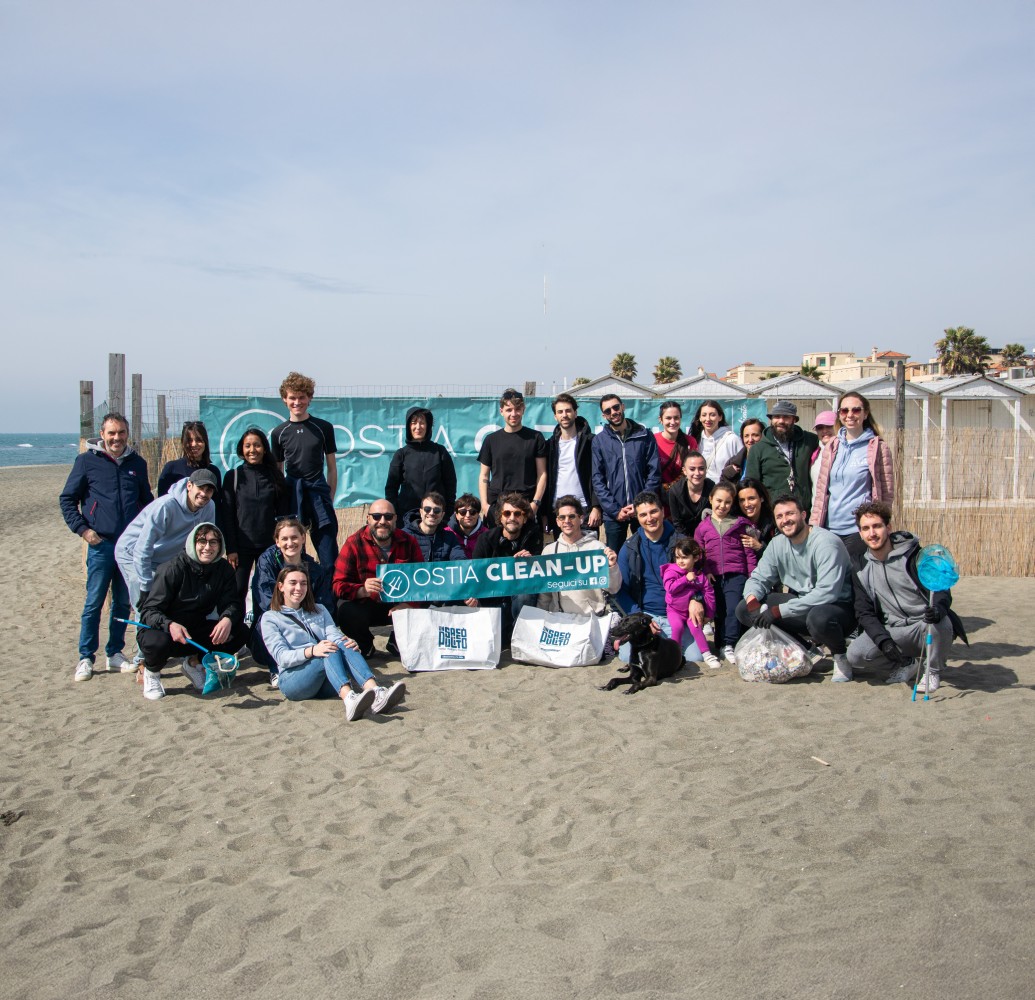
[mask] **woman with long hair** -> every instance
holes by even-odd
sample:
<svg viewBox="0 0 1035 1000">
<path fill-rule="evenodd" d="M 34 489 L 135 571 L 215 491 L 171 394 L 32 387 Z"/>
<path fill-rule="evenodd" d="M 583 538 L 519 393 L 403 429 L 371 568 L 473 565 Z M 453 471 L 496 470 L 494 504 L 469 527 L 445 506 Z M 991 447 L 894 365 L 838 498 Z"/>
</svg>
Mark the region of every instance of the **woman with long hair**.
<svg viewBox="0 0 1035 1000">
<path fill-rule="evenodd" d="M 720 480 L 724 468 L 740 451 L 742 444 L 738 437 L 727 424 L 725 413 L 720 403 L 714 400 L 707 400 L 700 404 L 691 424 L 690 433 L 698 443 L 698 451 L 705 457 L 707 468 L 707 477 L 713 485 Z"/>
<path fill-rule="evenodd" d="M 158 480 L 157 495 L 164 496 L 175 483 L 190 476 L 196 469 L 205 468 L 209 470 L 215 475 L 217 483 L 216 501 L 217 505 L 217 512 L 222 513 L 220 491 L 222 477 L 218 469 L 211 461 L 209 438 L 204 423 L 199 420 L 189 420 L 183 423 L 180 440 L 181 446 L 181 457 L 166 463 L 163 467 Z"/>
<path fill-rule="evenodd" d="M 724 468 L 722 474 L 722 478 L 735 484 L 745 477 L 747 457 L 754 444 L 761 440 L 765 427 L 759 418 L 748 418 L 741 424 L 740 437 L 743 446 Z"/>
<path fill-rule="evenodd" d="M 663 508 L 667 517 L 669 512 L 667 495 L 673 484 L 679 481 L 682 476 L 682 465 L 688 453 L 696 449 L 697 441 L 682 430 L 682 407 L 677 401 L 665 401 L 660 405 L 659 418 L 662 430 L 653 433 L 657 444 L 661 481 Z"/>
<path fill-rule="evenodd" d="M 809 524 L 826 528 L 839 536 L 852 558 L 860 557 L 866 549 L 859 535 L 853 512 L 863 503 L 877 500 L 891 505 L 894 500 L 894 472 L 890 449 L 882 437 L 880 427 L 872 416 L 869 401 L 860 392 L 848 391 L 840 398 L 836 411 L 841 426 L 823 454 Z"/>
<path fill-rule="evenodd" d="M 751 548 L 759 559 L 775 532 L 775 522 L 770 494 L 764 485 L 757 479 L 745 478 L 737 484 L 737 510 L 751 523 L 751 527 L 741 540 L 745 548 Z"/>
</svg>

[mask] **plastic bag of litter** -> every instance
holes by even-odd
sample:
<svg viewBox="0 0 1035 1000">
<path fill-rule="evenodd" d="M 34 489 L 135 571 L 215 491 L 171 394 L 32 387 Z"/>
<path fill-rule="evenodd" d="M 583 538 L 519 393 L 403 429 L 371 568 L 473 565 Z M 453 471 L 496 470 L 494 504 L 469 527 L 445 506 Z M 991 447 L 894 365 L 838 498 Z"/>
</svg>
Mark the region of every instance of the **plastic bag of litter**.
<svg viewBox="0 0 1035 1000">
<path fill-rule="evenodd" d="M 808 675 L 812 669 L 812 662 L 805 647 L 798 641 L 776 627 L 765 629 L 756 627 L 748 630 L 737 643 L 735 653 L 738 669 L 742 679 L 749 682 L 782 683 L 792 679 Z"/>
</svg>

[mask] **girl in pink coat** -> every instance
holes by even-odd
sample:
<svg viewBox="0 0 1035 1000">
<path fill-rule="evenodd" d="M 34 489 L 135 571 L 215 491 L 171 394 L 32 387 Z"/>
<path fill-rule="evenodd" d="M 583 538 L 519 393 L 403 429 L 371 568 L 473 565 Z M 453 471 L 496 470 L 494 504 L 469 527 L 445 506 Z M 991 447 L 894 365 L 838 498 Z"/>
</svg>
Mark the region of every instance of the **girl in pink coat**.
<svg viewBox="0 0 1035 1000">
<path fill-rule="evenodd" d="M 701 626 L 693 623 L 688 617 L 689 604 L 691 600 L 698 600 L 704 605 L 705 615 L 710 618 L 715 615 L 715 594 L 711 583 L 703 569 L 703 550 L 693 539 L 681 538 L 673 546 L 674 562 L 662 565 L 661 574 L 666 596 L 666 610 L 671 629 L 671 637 L 678 642 L 682 637 L 684 629 L 688 629 L 703 654 L 703 659 L 711 668 L 718 668 L 721 662 L 711 651 L 708 641 Z"/>
</svg>

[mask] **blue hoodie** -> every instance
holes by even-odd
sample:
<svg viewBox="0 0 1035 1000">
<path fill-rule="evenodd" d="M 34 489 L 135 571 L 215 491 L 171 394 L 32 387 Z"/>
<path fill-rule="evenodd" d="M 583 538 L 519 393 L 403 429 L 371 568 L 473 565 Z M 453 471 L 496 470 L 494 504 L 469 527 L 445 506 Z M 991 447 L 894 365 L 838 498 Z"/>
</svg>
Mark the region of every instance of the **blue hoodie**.
<svg viewBox="0 0 1035 1000">
<path fill-rule="evenodd" d="M 842 427 L 839 432 L 839 442 L 830 471 L 828 483 L 827 529 L 840 536 L 854 534 L 858 531 L 853 512 L 862 504 L 872 499 L 872 479 L 869 465 L 868 452 L 869 443 L 875 436 L 872 430 L 866 427 L 854 441 L 848 439 L 846 430 Z"/>
</svg>

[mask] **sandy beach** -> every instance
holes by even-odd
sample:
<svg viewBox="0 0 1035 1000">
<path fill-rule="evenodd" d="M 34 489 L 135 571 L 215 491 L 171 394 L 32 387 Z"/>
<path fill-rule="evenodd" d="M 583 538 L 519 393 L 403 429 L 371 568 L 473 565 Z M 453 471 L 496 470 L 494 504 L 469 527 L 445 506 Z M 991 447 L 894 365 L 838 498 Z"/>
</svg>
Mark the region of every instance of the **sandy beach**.
<svg viewBox="0 0 1035 1000">
<path fill-rule="evenodd" d="M 166 669 L 166 699 L 146 703 L 132 676 L 100 673 L 87 683 L 72 683 L 83 594 L 83 544 L 65 528 L 56 501 L 68 467 L 0 469 L 0 515 L 7 552 L 24 542 L 29 559 L 10 561 L 2 584 L 4 629 L 0 827 L 0 996 L 14 998 L 232 997 L 495 998 L 1029 998 L 1035 993 L 1035 764 L 1032 619 L 1035 579 L 965 578 L 954 601 L 970 633 L 971 647 L 956 644 L 940 690 L 925 704 L 877 675 L 849 685 L 831 685 L 828 660 L 818 676 L 781 686 L 748 685 L 733 670 L 684 670 L 674 681 L 632 697 L 597 691 L 611 667 L 558 671 L 507 663 L 498 671 L 409 676 L 406 707 L 390 717 L 347 724 L 337 702 L 287 703 L 248 659 L 233 690 L 202 700 L 179 673 Z M 397 660 L 372 663 L 380 676 L 406 676 Z"/>
</svg>

